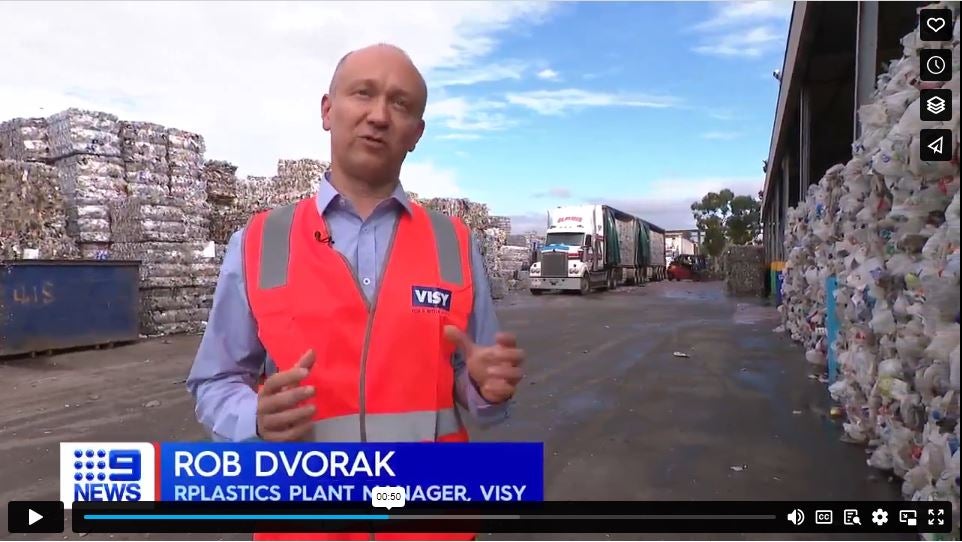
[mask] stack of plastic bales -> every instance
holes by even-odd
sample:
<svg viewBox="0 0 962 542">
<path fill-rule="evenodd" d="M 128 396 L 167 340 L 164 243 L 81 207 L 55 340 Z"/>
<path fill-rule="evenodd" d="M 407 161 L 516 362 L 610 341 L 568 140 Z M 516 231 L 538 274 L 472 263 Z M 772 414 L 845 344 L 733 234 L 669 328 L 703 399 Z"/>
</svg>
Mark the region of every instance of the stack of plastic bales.
<svg viewBox="0 0 962 542">
<path fill-rule="evenodd" d="M 69 109 L 53 115 L 47 119 L 47 136 L 52 163 L 60 170 L 63 194 L 67 205 L 68 232 L 78 240 L 82 256 L 88 258 L 105 258 L 110 241 L 109 206 L 126 198 L 126 184 L 122 157 L 120 131 L 121 125 L 116 116 L 107 113 L 74 109 Z"/>
<path fill-rule="evenodd" d="M 38 162 L 47 162 L 50 158 L 50 151 L 47 134 L 47 123 L 45 118 L 15 118 L 0 124 L 0 160 L 8 160 Z"/>
<path fill-rule="evenodd" d="M 55 168 L 36 163 L 0 159 L 0 259 L 55 259 L 76 257 L 78 253 L 77 246 L 67 234 L 65 206 L 60 190 L 59 174 Z"/>
<path fill-rule="evenodd" d="M 170 170 L 170 197 L 176 204 L 184 209 L 186 224 L 186 236 L 189 241 L 205 241 L 209 235 L 209 222 L 210 208 L 207 202 L 207 192 L 203 176 L 205 144 L 203 137 L 198 134 L 172 128 L 166 130 L 167 146 L 167 160 Z"/>
<path fill-rule="evenodd" d="M 47 136 L 51 158 L 56 159 L 81 154 L 85 155 L 119 157 L 121 153 L 120 124 L 116 116 L 108 113 L 83 110 L 72 108 L 50 116 L 47 120 Z"/>
<path fill-rule="evenodd" d="M 284 205 L 311 197 L 317 192 L 318 185 L 323 175 L 329 168 L 329 163 L 312 159 L 301 159 L 297 160 L 278 160 L 277 175 L 273 182 L 273 196 L 275 205 Z"/>
<path fill-rule="evenodd" d="M 204 181 L 207 191 L 207 196 L 208 202 L 219 202 L 228 203 L 233 202 L 237 195 L 237 180 L 236 176 L 237 166 L 225 161 L 215 160 L 207 160 L 205 164 L 203 172 Z"/>
<path fill-rule="evenodd" d="M 760 296 L 764 294 L 764 251 L 762 247 L 756 246 L 750 246 L 732 245 L 726 249 L 724 256 L 725 278 L 726 291 L 731 295 L 742 296 Z"/>
<path fill-rule="evenodd" d="M 828 354 L 826 341 L 834 338 L 840 378 L 829 388 L 833 397 L 845 406 L 845 439 L 864 443 L 872 449 L 869 465 L 890 471 L 903 479 L 903 495 L 914 500 L 947 500 L 953 502 L 955 526 L 959 520 L 959 249 L 959 10 L 955 4 L 954 41 L 943 46 L 953 48 L 953 79 L 943 87 L 953 89 L 953 123 L 920 122 L 920 89 L 942 86 L 918 81 L 920 47 L 914 32 L 903 39 L 904 55 L 881 74 L 873 101 L 859 109 L 862 136 L 854 143 L 852 161 L 832 168 L 791 215 L 786 232 L 787 263 L 783 288 L 785 326 L 797 340 L 805 340 L 810 359 Z M 953 132 L 953 162 L 924 162 L 919 159 L 919 131 L 923 128 L 950 128 Z M 835 295 L 840 330 L 837 337 L 821 337 L 817 333 L 825 319 L 825 279 L 834 275 L 839 283 Z M 930 7 L 952 7 L 940 3 Z"/>
<path fill-rule="evenodd" d="M 236 203 L 238 191 L 238 182 L 236 176 L 237 166 L 224 161 L 215 161 L 211 160 L 206 162 L 202 175 L 207 188 L 207 201 L 210 207 L 209 238 L 217 243 L 226 244 L 232 234 L 243 225 L 236 220 Z"/>
<path fill-rule="evenodd" d="M 489 227 L 497 228 L 502 230 L 506 232 L 506 234 L 510 234 L 511 230 L 511 221 L 510 217 L 504 216 L 490 216 L 489 219 Z"/>
<path fill-rule="evenodd" d="M 527 271 L 530 264 L 531 252 L 530 248 L 522 246 L 506 245 L 499 248 L 499 260 L 501 272 L 501 277 L 506 281 L 508 290 L 527 289 L 530 285 L 527 279 Z"/>
<path fill-rule="evenodd" d="M 165 202 L 170 196 L 170 169 L 167 159 L 167 141 L 166 128 L 156 124 L 144 122 L 123 122 L 121 126 L 122 155 L 128 196 L 146 202 L 158 204 Z"/>
</svg>

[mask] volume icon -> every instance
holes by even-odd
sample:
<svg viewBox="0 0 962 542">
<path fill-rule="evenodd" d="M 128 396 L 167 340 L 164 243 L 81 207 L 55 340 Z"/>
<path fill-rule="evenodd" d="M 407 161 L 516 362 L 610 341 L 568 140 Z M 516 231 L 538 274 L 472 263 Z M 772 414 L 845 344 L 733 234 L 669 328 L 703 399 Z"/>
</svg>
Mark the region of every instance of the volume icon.
<svg viewBox="0 0 962 542">
<path fill-rule="evenodd" d="M 801 525 L 804 521 L 805 517 L 804 512 L 800 509 L 795 509 L 787 515 L 788 521 L 795 525 Z"/>
</svg>

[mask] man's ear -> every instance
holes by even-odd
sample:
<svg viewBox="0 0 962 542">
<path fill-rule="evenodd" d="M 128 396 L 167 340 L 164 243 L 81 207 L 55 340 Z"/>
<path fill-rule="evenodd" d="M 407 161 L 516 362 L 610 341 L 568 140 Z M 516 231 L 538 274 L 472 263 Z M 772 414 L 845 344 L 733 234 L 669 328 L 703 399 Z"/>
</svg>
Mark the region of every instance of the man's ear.
<svg viewBox="0 0 962 542">
<path fill-rule="evenodd" d="M 416 137 L 414 141 L 410 147 L 409 152 L 413 152 L 416 145 L 422 137 L 425 129 L 425 121 L 420 119 Z"/>
<path fill-rule="evenodd" d="M 322 116 L 322 123 L 324 131 L 330 131 L 330 116 L 331 104 L 332 100 L 329 94 L 325 94 L 322 98 L 321 110 Z"/>
</svg>

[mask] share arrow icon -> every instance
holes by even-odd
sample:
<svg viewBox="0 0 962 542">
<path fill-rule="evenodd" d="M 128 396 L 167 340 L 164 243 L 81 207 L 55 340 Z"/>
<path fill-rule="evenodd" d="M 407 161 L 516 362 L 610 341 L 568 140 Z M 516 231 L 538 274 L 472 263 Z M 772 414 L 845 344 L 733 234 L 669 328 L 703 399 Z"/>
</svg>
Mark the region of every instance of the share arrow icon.
<svg viewBox="0 0 962 542">
<path fill-rule="evenodd" d="M 919 135 L 919 158 L 923 161 L 935 162 L 940 161 L 949 161 L 951 158 L 953 145 L 951 143 L 953 135 L 951 130 L 941 129 L 922 129 Z"/>
</svg>

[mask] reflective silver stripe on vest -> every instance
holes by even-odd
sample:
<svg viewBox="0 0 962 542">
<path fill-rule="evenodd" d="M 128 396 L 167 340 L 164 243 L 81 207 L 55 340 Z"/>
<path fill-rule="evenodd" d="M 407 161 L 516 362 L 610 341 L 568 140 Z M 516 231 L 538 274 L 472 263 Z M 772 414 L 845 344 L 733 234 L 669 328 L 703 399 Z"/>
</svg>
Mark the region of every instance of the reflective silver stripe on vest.
<svg viewBox="0 0 962 542">
<path fill-rule="evenodd" d="M 420 411 L 400 413 L 380 414 L 367 413 L 365 418 L 367 442 L 409 442 L 434 441 L 440 436 L 454 433 L 460 430 L 462 426 L 459 412 L 456 407 L 437 411 Z M 315 421 L 314 426 L 314 440 L 320 442 L 360 442 L 360 414 L 352 414 Z"/>
<path fill-rule="evenodd" d="M 259 265 L 259 288 L 264 289 L 269 289 L 287 285 L 290 251 L 291 232 L 296 204 L 292 204 L 271 210 L 264 221 Z"/>
<path fill-rule="evenodd" d="M 428 210 L 433 229 L 437 247 L 437 252 L 440 268 L 440 276 L 442 281 L 454 284 L 459 286 L 464 284 L 462 265 L 461 247 L 458 241 L 455 228 L 451 218 L 439 212 Z"/>
</svg>

